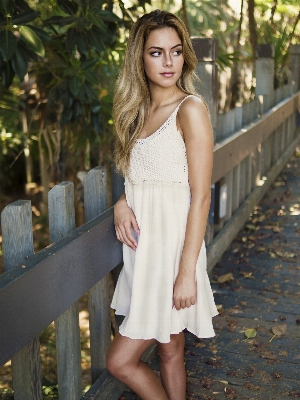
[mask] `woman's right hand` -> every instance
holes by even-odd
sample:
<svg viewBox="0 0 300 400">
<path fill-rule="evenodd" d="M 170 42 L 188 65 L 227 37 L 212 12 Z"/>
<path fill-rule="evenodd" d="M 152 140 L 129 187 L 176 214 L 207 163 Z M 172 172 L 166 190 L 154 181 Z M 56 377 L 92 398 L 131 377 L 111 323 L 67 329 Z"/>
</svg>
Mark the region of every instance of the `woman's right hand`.
<svg viewBox="0 0 300 400">
<path fill-rule="evenodd" d="M 128 205 L 126 201 L 125 195 L 122 195 L 118 202 L 114 206 L 114 221 L 117 239 L 128 246 L 135 251 L 138 245 L 137 241 L 134 238 L 131 231 L 131 226 L 138 235 L 139 233 L 139 228 L 134 214 L 132 210 Z"/>
</svg>

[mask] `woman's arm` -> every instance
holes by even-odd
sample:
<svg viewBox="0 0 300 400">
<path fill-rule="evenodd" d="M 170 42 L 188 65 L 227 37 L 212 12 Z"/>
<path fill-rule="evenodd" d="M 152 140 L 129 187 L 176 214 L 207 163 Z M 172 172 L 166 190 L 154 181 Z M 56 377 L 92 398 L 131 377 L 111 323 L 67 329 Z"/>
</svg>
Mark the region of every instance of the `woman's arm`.
<svg viewBox="0 0 300 400">
<path fill-rule="evenodd" d="M 128 205 L 126 199 L 125 191 L 124 190 L 119 199 L 114 206 L 114 221 L 116 233 L 117 238 L 122 242 L 136 251 L 137 244 L 138 245 L 131 232 L 131 226 L 139 235 L 139 228 L 134 214 L 132 210 Z"/>
<path fill-rule="evenodd" d="M 188 166 L 189 180 L 192 198 L 187 220 L 185 239 L 179 268 L 179 272 L 174 287 L 174 304 L 177 310 L 188 307 L 196 302 L 196 291 L 195 272 L 196 264 L 205 234 L 210 202 L 211 172 L 212 174 L 214 140 L 212 129 L 206 107 L 200 99 L 192 97 L 186 100 L 179 109 L 178 115 L 181 127 L 184 134 L 186 149 Z"/>
</svg>

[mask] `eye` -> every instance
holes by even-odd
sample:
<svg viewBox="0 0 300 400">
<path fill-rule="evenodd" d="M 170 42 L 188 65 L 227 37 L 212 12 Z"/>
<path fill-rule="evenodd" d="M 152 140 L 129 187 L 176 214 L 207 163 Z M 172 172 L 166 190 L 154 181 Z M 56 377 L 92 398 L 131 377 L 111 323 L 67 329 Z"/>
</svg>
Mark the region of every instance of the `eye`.
<svg viewBox="0 0 300 400">
<path fill-rule="evenodd" d="M 182 54 L 182 50 L 178 49 L 179 50 L 175 50 L 174 53 L 174 54 L 178 56 Z"/>
<path fill-rule="evenodd" d="M 152 55 L 150 56 L 157 57 L 161 54 L 159 51 L 158 51 L 153 52 L 149 53 Z"/>
</svg>

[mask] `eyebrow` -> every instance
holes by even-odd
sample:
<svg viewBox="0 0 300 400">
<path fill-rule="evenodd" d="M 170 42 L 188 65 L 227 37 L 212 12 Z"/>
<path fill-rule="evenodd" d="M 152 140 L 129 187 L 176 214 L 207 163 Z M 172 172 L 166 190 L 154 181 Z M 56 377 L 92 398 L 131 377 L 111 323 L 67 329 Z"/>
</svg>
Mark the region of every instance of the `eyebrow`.
<svg viewBox="0 0 300 400">
<path fill-rule="evenodd" d="M 156 46 L 152 46 L 149 48 L 147 49 L 149 50 L 153 48 L 154 49 L 163 50 L 163 48 Z M 180 44 L 178 44 L 172 47 L 171 49 L 173 49 L 179 46 L 182 46 L 181 42 Z"/>
</svg>

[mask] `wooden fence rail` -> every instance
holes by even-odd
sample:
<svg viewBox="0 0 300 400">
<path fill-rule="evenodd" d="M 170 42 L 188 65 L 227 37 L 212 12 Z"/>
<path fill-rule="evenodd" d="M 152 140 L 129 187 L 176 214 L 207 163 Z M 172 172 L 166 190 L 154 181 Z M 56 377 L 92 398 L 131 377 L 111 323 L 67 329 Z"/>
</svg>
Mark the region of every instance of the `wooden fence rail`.
<svg viewBox="0 0 300 400">
<path fill-rule="evenodd" d="M 91 338 L 91 365 L 93 386 L 82 399 L 117 399 L 124 388 L 122 384 L 110 376 L 105 369 L 105 357 L 111 338 L 111 323 L 109 311 L 110 295 L 109 291 L 110 281 L 109 273 L 122 263 L 122 245 L 116 238 L 113 221 L 113 208 L 106 210 L 106 175 L 103 167 L 97 167 L 88 173 L 84 182 L 85 210 L 86 223 L 75 229 L 74 214 L 74 191 L 72 182 L 63 182 L 49 191 L 49 223 L 51 244 L 38 253 L 33 254 L 32 235 L 31 206 L 29 201 L 18 201 L 7 206 L 2 212 L 1 219 L 5 272 L 0 278 L 0 366 L 12 358 L 13 382 L 15 400 L 42 399 L 40 358 L 38 334 L 55 320 L 59 395 L 62 400 L 76 400 L 82 397 L 80 357 L 80 337 L 78 315 L 78 299 L 88 291 L 89 315 Z M 246 108 L 231 111 L 223 120 L 225 133 L 217 140 L 214 153 L 213 184 L 226 190 L 215 191 L 227 197 L 225 215 L 220 218 L 220 207 L 215 208 L 214 222 L 210 219 L 207 229 L 206 237 L 209 271 L 213 267 L 248 217 L 252 210 L 277 176 L 300 141 L 299 130 L 296 125 L 296 119 L 300 105 L 300 92 L 292 93 L 290 84 L 287 98 L 266 111 L 262 108 L 266 94 L 260 94 L 260 99 Z M 122 190 L 122 182 L 118 177 L 118 190 L 113 194 L 116 199 Z M 221 195 L 216 194 L 214 200 L 219 206 Z M 153 352 L 152 347 L 144 357 L 150 357 Z M 216 116 L 215 127 L 219 124 Z M 249 112 L 253 119 L 248 120 Z"/>
</svg>

